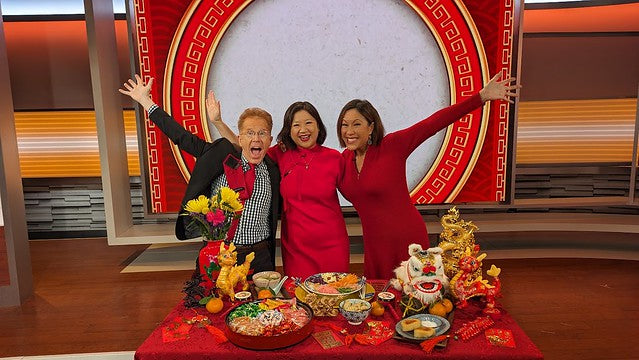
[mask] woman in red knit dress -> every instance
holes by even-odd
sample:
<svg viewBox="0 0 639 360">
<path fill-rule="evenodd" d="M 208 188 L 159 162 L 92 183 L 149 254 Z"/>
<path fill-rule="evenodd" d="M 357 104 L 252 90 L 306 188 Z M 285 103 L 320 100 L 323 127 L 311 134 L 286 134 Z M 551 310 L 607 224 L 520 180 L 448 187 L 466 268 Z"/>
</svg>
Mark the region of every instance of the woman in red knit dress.
<svg viewBox="0 0 639 360">
<path fill-rule="evenodd" d="M 267 154 L 279 165 L 281 176 L 280 190 L 283 202 L 281 234 L 283 267 L 286 274 L 304 278 L 320 272 L 349 272 L 349 240 L 336 189 L 343 173 L 343 159 L 338 151 L 321 145 L 326 137 L 327 131 L 315 107 L 308 102 L 296 102 L 289 107 L 285 113 L 283 127 L 277 137 L 278 143 L 284 144 L 286 152 L 278 144 L 270 148 Z"/>
<path fill-rule="evenodd" d="M 283 209 L 281 221 L 282 260 L 285 274 L 304 278 L 320 272 L 349 272 L 349 240 L 336 190 L 343 173 L 343 159 L 338 151 L 321 145 L 326 138 L 327 132 L 318 112 L 310 102 L 295 102 L 285 111 L 283 127 L 277 137 L 277 144 L 269 149 L 268 154 L 279 166 L 281 177 L 280 190 L 283 201 Z M 220 133 L 228 139 L 234 138 L 232 131 L 219 119 L 219 105 L 211 92 L 207 101 L 209 116 Z"/>
<path fill-rule="evenodd" d="M 422 244 L 425 249 L 429 247 L 427 230 L 423 219 L 411 201 L 406 178 L 406 159 L 421 144 L 434 134 L 490 100 L 502 99 L 512 102 L 511 97 L 517 96 L 516 91 L 520 86 L 508 85 L 514 78 L 498 81 L 499 74 L 493 78 L 479 93 L 459 103 L 441 110 L 410 127 L 384 136 L 384 128 L 377 111 L 368 101 L 356 99 L 346 104 L 339 115 L 337 127 L 340 144 L 346 148 L 342 154 L 345 160 L 345 167 L 340 192 L 354 205 L 362 222 L 364 246 L 364 275 L 371 279 L 387 279 L 392 276 L 392 272 L 406 257 L 408 246 L 412 243 Z"/>
</svg>

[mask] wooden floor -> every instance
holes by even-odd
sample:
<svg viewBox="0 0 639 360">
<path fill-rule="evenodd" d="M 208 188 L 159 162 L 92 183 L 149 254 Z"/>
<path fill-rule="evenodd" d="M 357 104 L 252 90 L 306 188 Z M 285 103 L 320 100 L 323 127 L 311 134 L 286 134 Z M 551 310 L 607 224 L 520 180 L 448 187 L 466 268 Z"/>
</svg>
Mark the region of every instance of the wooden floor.
<svg viewBox="0 0 639 360">
<path fill-rule="evenodd" d="M 180 290 L 191 271 L 140 273 L 119 273 L 122 268 L 147 246 L 143 245 L 127 246 L 108 246 L 105 239 L 31 241 L 35 294 L 20 307 L 0 309 L 0 357 L 11 356 L 58 354 L 135 350 L 182 297 Z M 488 266 L 493 263 L 502 268 L 503 297 L 501 302 L 548 359 L 639 359 L 639 262 L 626 260 L 584 259 L 515 259 L 493 260 L 489 258 L 485 262 Z M 354 264 L 352 271 L 361 272 L 361 264 Z"/>
</svg>

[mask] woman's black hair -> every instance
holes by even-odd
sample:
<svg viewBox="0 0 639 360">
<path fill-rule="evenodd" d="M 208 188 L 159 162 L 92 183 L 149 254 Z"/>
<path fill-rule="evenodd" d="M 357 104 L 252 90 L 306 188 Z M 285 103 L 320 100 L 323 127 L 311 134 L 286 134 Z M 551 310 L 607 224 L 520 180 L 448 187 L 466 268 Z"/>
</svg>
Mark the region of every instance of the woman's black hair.
<svg viewBox="0 0 639 360">
<path fill-rule="evenodd" d="M 290 105 L 286 111 L 284 117 L 283 125 L 281 130 L 277 136 L 277 141 L 283 143 L 287 149 L 295 149 L 298 147 L 290 136 L 294 114 L 295 115 L 298 111 L 305 110 L 316 120 L 319 131 L 316 144 L 322 145 L 325 140 L 327 135 L 327 131 L 316 108 L 310 103 L 306 101 L 299 101 Z"/>
</svg>

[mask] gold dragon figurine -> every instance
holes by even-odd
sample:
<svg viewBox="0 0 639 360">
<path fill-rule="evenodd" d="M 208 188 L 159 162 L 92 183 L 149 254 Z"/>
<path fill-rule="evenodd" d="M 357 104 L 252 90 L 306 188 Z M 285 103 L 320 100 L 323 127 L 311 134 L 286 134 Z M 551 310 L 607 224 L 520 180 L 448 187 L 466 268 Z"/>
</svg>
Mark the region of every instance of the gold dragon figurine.
<svg viewBox="0 0 639 360">
<path fill-rule="evenodd" d="M 228 295 L 232 301 L 235 301 L 235 293 L 234 288 L 238 283 L 242 283 L 242 290 L 246 291 L 249 287 L 248 283 L 246 278 L 251 264 L 255 256 L 254 252 L 249 253 L 242 265 L 236 265 L 237 259 L 237 254 L 235 245 L 232 243 L 226 249 L 223 241 L 217 256 L 218 262 L 221 268 L 218 277 L 216 281 L 216 285 L 218 289 L 218 295 L 221 297 Z"/>
<path fill-rule="evenodd" d="M 459 211 L 454 207 L 449 209 L 446 215 L 442 216 L 440 222 L 443 228 L 440 234 L 440 241 L 438 246 L 443 250 L 442 258 L 443 260 L 445 273 L 449 278 L 453 278 L 459 271 L 459 260 L 465 255 L 466 249 L 471 249 L 472 255 L 476 255 L 479 251 L 479 246 L 475 244 L 474 232 L 479 228 L 471 222 L 460 219 Z M 479 276 L 482 270 L 479 270 Z"/>
</svg>

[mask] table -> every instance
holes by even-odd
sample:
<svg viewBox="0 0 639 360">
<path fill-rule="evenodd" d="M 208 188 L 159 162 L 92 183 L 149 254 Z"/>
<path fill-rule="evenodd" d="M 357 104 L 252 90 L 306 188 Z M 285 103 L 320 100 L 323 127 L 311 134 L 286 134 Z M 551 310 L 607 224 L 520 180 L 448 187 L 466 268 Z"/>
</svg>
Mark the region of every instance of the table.
<svg viewBox="0 0 639 360">
<path fill-rule="evenodd" d="M 501 318 L 496 320 L 494 328 L 507 329 L 512 331 L 516 344 L 516 348 L 499 347 L 490 345 L 482 333 L 466 342 L 450 338 L 445 348 L 436 347 L 430 355 L 423 351 L 419 345 L 391 339 L 377 346 L 366 346 L 355 342 L 348 347 L 343 346 L 326 350 L 311 336 L 300 343 L 287 348 L 268 351 L 257 351 L 240 348 L 229 342 L 218 344 L 213 337 L 206 329 L 194 327 L 190 330 L 188 339 L 164 343 L 162 339 L 162 329 L 178 317 L 191 317 L 196 313 L 191 309 L 186 309 L 180 302 L 135 352 L 135 360 L 200 359 L 330 359 L 399 359 L 403 360 L 419 358 L 436 359 L 543 359 L 543 355 L 507 312 L 504 309 Z M 454 320 L 451 326 L 450 334 L 461 327 L 463 323 L 472 320 L 481 314 L 481 310 L 477 303 L 471 302 L 467 308 L 455 310 Z M 334 318 L 328 318 L 330 322 L 353 333 L 362 332 L 365 328 L 364 324 L 356 326 L 350 325 L 339 315 Z M 220 314 L 209 314 L 203 309 L 198 309 L 198 313 L 207 315 L 215 327 L 224 330 L 224 311 Z M 388 311 L 380 318 L 368 318 L 370 319 L 388 321 L 395 324 Z M 327 330 L 327 328 L 315 325 L 313 332 Z M 369 281 L 377 288 L 385 281 Z M 226 303 L 225 310 L 231 305 Z"/>
</svg>

